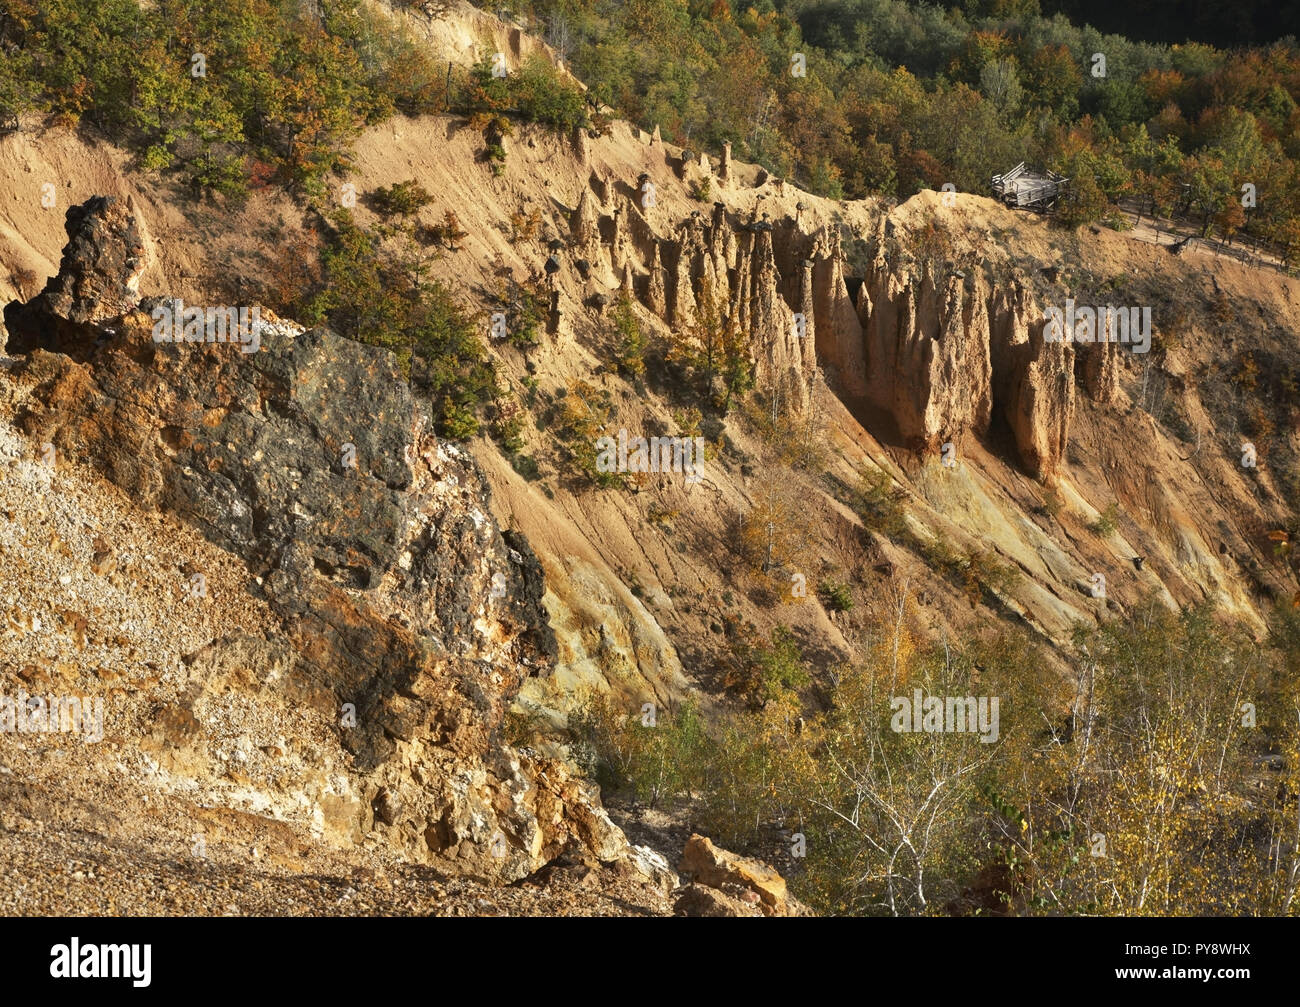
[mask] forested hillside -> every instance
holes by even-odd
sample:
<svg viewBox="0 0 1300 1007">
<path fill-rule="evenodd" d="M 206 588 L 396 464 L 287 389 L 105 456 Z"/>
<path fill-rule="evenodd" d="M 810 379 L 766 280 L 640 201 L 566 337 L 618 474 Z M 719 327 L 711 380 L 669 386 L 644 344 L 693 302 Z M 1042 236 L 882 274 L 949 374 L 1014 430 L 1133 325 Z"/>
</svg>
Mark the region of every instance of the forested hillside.
<svg viewBox="0 0 1300 1007">
<path fill-rule="evenodd" d="M 1101 220 L 1116 201 L 1130 196 L 1149 212 L 1193 214 L 1204 234 L 1247 233 L 1275 244 L 1289 259 L 1300 250 L 1300 187 L 1295 158 L 1300 149 L 1300 54 L 1293 38 L 1239 51 L 1201 43 L 1143 43 L 1040 13 L 1034 1 L 935 6 L 888 0 L 727 3 L 722 0 L 510 0 L 502 6 L 547 40 L 600 101 L 670 141 L 714 152 L 730 140 L 736 154 L 825 195 L 852 198 L 878 193 L 902 199 L 924 187 L 985 193 L 990 176 L 1024 159 L 1073 178 L 1068 223 Z M 322 4 L 320 17 L 303 18 L 298 2 L 228 0 L 208 5 L 166 1 L 149 8 L 124 0 L 93 5 L 15 0 L 0 16 L 0 121 L 13 129 L 24 110 L 90 122 L 133 138 L 144 169 L 180 169 L 201 189 L 229 191 L 276 173 L 292 184 L 311 185 L 327 170 L 346 165 L 346 142 L 363 126 L 394 112 L 442 111 L 452 100 L 442 66 L 362 8 Z M 1262 14 L 1248 22 L 1259 33 L 1269 23 Z M 1244 184 L 1255 187 L 1243 208 Z"/>
</svg>

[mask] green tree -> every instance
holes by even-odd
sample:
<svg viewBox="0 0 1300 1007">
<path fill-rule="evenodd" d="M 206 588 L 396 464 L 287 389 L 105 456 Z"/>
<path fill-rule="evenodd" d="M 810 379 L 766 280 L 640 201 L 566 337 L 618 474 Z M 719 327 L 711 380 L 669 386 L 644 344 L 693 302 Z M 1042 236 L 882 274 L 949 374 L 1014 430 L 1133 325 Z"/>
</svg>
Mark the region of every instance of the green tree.
<svg viewBox="0 0 1300 1007">
<path fill-rule="evenodd" d="M 414 241 L 405 232 L 392 240 L 399 242 L 398 256 L 385 249 L 383 238 L 358 226 L 346 209 L 335 214 L 333 230 L 321 254 L 322 276 L 317 288 L 304 294 L 296 313 L 307 324 L 326 324 L 344 336 L 392 350 L 419 390 L 429 397 L 439 432 L 452 439 L 466 439 L 479 431 L 477 412 L 480 406 L 498 397 L 494 368 L 481 343 L 476 323 L 444 285 L 412 272 L 402 258 Z"/>
<path fill-rule="evenodd" d="M 1175 137 L 1167 135 L 1159 145 L 1149 135 L 1145 125 L 1140 125 L 1131 131 L 1124 145 L 1124 158 L 1131 171 L 1134 192 L 1139 198 L 1139 223 L 1144 210 L 1153 216 L 1168 213 L 1174 204 L 1178 190 L 1176 181 L 1183 171 L 1183 156 Z"/>
<path fill-rule="evenodd" d="M 983 93 L 994 105 L 1005 122 L 1013 118 L 1019 109 L 1024 94 L 1014 61 L 1010 59 L 1004 58 L 991 61 L 984 65 L 980 73 L 980 88 Z"/>
<path fill-rule="evenodd" d="M 615 357 L 616 364 L 620 372 L 626 376 L 636 378 L 645 373 L 645 361 L 646 339 L 636 315 L 631 298 L 622 293 L 617 302 L 613 314 L 613 319 L 619 342 Z"/>
<path fill-rule="evenodd" d="M 1210 152 L 1203 152 L 1186 159 L 1184 165 L 1185 177 L 1189 186 L 1188 197 L 1190 203 L 1201 215 L 1200 227 L 1202 237 L 1208 237 L 1212 229 L 1214 217 L 1222 212 L 1230 203 L 1239 197 L 1230 173 L 1221 158 Z"/>
<path fill-rule="evenodd" d="M 432 195 L 414 179 L 375 189 L 372 200 L 377 211 L 386 218 L 395 216 L 408 217 L 433 201 Z"/>
</svg>

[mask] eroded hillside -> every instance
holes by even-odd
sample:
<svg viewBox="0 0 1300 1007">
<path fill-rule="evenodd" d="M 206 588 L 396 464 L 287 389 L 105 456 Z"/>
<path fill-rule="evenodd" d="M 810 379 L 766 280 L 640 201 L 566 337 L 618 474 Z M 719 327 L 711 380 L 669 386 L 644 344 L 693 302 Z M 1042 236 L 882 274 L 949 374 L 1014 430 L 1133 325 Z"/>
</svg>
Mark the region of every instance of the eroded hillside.
<svg viewBox="0 0 1300 1007">
<path fill-rule="evenodd" d="M 7 309 L 0 564 L 12 592 L 0 659 L 9 687 L 103 696 L 106 744 L 85 747 L 57 736 L 6 750 L 13 832 L 133 834 L 165 861 L 205 838 L 216 870 L 264 857 L 283 872 L 412 869 L 514 882 L 571 857 L 600 865 L 602 884 L 649 912 L 666 912 L 678 849 L 634 847 L 569 761 L 568 717 L 600 693 L 632 712 L 649 700 L 670 710 L 694 694 L 709 708 L 736 706 L 737 644 L 788 626 L 823 684 L 842 666 L 861 661 L 900 612 L 934 642 L 1021 629 L 1057 666 L 1076 626 L 1123 618 L 1153 594 L 1172 609 L 1208 600 L 1261 636 L 1269 610 L 1298 590 L 1282 541 L 1295 535 L 1298 281 L 1193 250 L 1181 255 L 1107 229 L 1064 231 L 975 195 L 923 192 L 901 205 L 824 200 L 720 151 L 686 151 L 617 120 L 604 136 L 515 124 L 498 171 L 483 155 L 484 134 L 456 115 L 396 117 L 365 132 L 330 199 L 355 186 L 357 222 L 382 223 L 366 194 L 412 179 L 434 196 L 410 223 L 434 230 L 453 213 L 463 235 L 432 248 L 427 268 L 482 314 L 484 340 L 527 419 L 515 450 L 482 436 L 460 447 L 440 438 L 388 352 L 278 319 L 254 355 L 224 345 L 154 345 L 150 312 L 166 296 L 197 304 L 268 303 L 279 254 L 322 227 L 320 214 L 268 187 L 243 205 L 191 202 L 101 138 L 56 131 L 0 137 L 0 297 Z M 703 435 L 711 445 L 696 482 L 680 472 L 631 474 L 603 487 L 578 463 L 562 417 L 578 398 L 602 435 Z M 1049 341 L 1046 310 L 1067 303 L 1151 308 L 1151 349 Z M 684 339 L 729 327 L 742 335 L 756 390 L 723 412 L 678 354 Z M 485 45 L 518 59 L 541 46 L 484 14 L 418 24 L 438 56 L 467 65 Z M 545 291 L 543 332 L 531 347 L 491 338 L 493 312 L 513 323 L 509 285 Z M 616 314 L 623 296 L 646 339 L 643 375 L 621 370 Z M 89 787 L 74 806 L 50 798 L 71 777 Z M 855 604 L 829 604 L 824 584 L 840 586 Z"/>
</svg>

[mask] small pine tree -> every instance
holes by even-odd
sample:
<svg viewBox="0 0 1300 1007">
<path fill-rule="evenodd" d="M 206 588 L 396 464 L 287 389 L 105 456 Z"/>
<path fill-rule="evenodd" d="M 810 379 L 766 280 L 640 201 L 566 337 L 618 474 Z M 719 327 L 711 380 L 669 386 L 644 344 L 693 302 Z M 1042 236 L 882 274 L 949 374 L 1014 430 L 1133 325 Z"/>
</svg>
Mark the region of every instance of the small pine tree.
<svg viewBox="0 0 1300 1007">
<path fill-rule="evenodd" d="M 619 299 L 613 314 L 614 325 L 619 337 L 619 344 L 616 352 L 615 361 L 620 373 L 627 377 L 634 378 L 644 375 L 646 340 L 630 298 L 624 293 Z"/>
</svg>

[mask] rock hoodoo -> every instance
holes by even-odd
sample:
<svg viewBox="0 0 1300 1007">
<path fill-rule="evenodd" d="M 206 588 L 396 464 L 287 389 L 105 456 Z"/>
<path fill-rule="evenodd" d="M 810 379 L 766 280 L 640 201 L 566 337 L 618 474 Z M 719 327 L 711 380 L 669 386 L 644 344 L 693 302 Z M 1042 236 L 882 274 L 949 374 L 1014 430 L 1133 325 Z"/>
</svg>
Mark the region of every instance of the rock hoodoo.
<svg viewBox="0 0 1300 1007">
<path fill-rule="evenodd" d="M 140 279 L 148 263 L 149 235 L 131 200 L 113 196 L 100 196 L 67 210 L 64 225 L 69 240 L 58 271 L 37 297 L 23 305 L 15 301 L 4 309 L 4 321 L 9 334 L 9 352 L 27 352 L 38 346 L 73 354 L 86 351 L 85 337 L 93 333 L 93 325 L 118 317 L 138 304 Z"/>
<path fill-rule="evenodd" d="M 864 286 L 869 306 L 866 322 L 867 394 L 872 405 L 893 415 L 900 438 L 917 449 L 931 450 L 961 430 L 986 433 L 992 412 L 990 349 L 985 292 L 979 279 L 969 286 L 955 275 L 936 275 L 928 264 L 917 273 L 899 273 L 879 253 L 868 271 Z"/>
<path fill-rule="evenodd" d="M 717 201 L 707 219 L 698 210 L 683 219 L 672 236 L 659 235 L 632 199 L 625 196 L 609 217 L 599 214 L 592 193 L 584 192 L 571 219 L 571 244 L 585 259 L 614 265 L 609 285 L 631 283 L 645 308 L 679 331 L 692 331 L 701 321 L 701 306 L 709 303 L 714 324 L 732 325 L 747 338 L 759 388 L 776 394 L 781 408 L 797 415 L 808 408 L 819 376 L 868 425 L 887 416 L 894 429 L 882 432 L 921 452 L 935 452 L 943 442 L 969 433 L 985 437 L 995 419 L 1008 423 L 1023 467 L 1038 478 L 1048 477 L 1064 457 L 1076 385 L 1076 349 L 1042 339 L 1044 320 L 1027 287 L 1014 276 L 994 284 L 984 264 L 912 256 L 886 216 L 868 246 L 871 255 L 860 284 L 851 283 L 839 225 L 823 224 L 806 233 L 800 223 L 804 212 L 772 219 L 756 204 L 747 223 L 738 227 L 725 202 Z M 1077 381 L 1094 401 L 1110 403 L 1118 388 L 1119 345 L 1099 343 L 1077 351 Z M 729 151 L 724 147 L 719 178 L 730 177 Z"/>
<path fill-rule="evenodd" d="M 965 271 L 939 261 L 904 262 L 897 250 L 891 255 L 883 226 L 876 239 L 876 251 L 857 296 L 857 315 L 863 330 L 863 352 L 859 355 L 851 327 L 842 325 L 837 333 L 825 333 L 819 315 L 818 342 L 840 390 L 850 401 L 863 385 L 868 405 L 893 417 L 899 437 L 914 448 L 927 451 L 968 431 L 983 437 L 996 416 L 1005 419 L 1013 434 L 1021 464 L 1038 479 L 1048 477 L 1064 458 L 1075 394 L 1075 353 L 1073 345 L 1044 339 L 1045 316 L 1024 284 L 1014 277 L 992 284 L 979 263 Z M 1083 362 L 1082 379 L 1088 394 L 1099 402 L 1109 402 L 1118 389 L 1118 344 L 1097 344 Z"/>
</svg>

